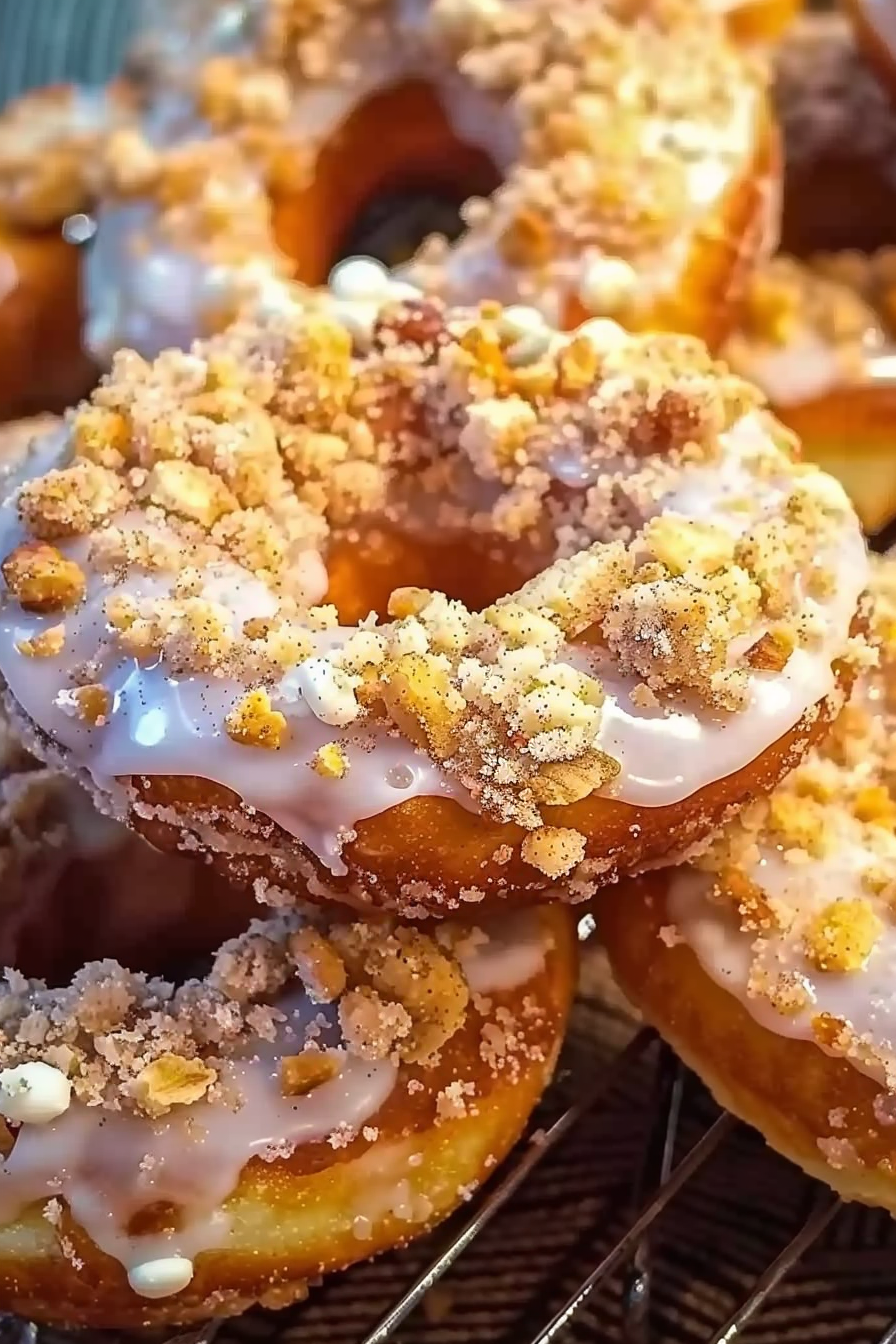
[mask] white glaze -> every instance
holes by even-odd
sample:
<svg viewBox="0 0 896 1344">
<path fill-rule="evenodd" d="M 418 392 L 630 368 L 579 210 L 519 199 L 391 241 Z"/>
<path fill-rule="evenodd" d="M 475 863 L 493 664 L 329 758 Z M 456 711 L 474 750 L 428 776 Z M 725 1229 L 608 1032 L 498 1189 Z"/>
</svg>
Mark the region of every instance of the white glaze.
<svg viewBox="0 0 896 1344">
<path fill-rule="evenodd" d="M 386 1101 L 396 1082 L 397 1068 L 391 1061 L 364 1062 L 344 1050 L 334 1008 L 318 1008 L 295 991 L 280 998 L 276 1006 L 285 1014 L 274 1041 L 259 1044 L 219 1066 L 219 1079 L 230 1099 L 228 1106 L 200 1101 L 158 1120 L 74 1104 L 58 1120 L 21 1127 L 10 1155 L 0 1165 L 0 1227 L 15 1219 L 28 1204 L 59 1196 L 97 1246 L 126 1266 L 134 1290 L 150 1298 L 179 1292 L 191 1279 L 186 1268 L 201 1251 L 227 1245 L 230 1227 L 226 1201 L 236 1188 L 243 1168 L 254 1156 L 272 1162 L 301 1144 L 358 1132 Z M 539 913 L 525 910 L 463 941 L 456 954 L 472 991 L 485 994 L 522 988 L 543 970 L 550 942 Z M 408 1144 L 375 1145 L 360 1161 L 358 1207 L 347 1211 L 347 1217 L 375 1218 L 406 1207 L 408 1218 L 425 1218 L 426 1210 L 408 1206 L 405 1177 L 414 1157 Z M 301 1051 L 310 1026 L 320 1049 L 328 1051 L 339 1066 L 338 1074 L 303 1097 L 284 1098 L 279 1075 L 281 1057 Z M 128 1235 L 128 1224 L 137 1212 L 157 1202 L 169 1202 L 182 1212 L 179 1231 L 150 1235 Z"/>
<path fill-rule="evenodd" d="M 276 753 L 235 743 L 224 731 L 224 720 L 245 689 L 228 680 L 170 676 L 159 662 L 147 666 L 109 651 L 102 660 L 102 678 L 114 699 L 108 723 L 93 729 L 73 713 L 58 688 L 66 682 L 66 668 L 92 655 L 106 623 L 102 605 L 111 588 L 94 576 L 85 601 L 66 621 L 66 651 L 61 658 L 31 659 L 15 652 L 17 642 L 53 622 L 7 606 L 0 612 L 0 643 L 14 655 L 0 664 L 10 690 L 23 710 L 74 756 L 77 765 L 89 770 L 100 793 L 108 793 L 115 778 L 136 775 L 195 775 L 233 789 L 249 807 L 267 815 L 302 841 L 335 875 L 347 872 L 340 849 L 356 823 L 417 795 L 450 796 L 471 807 L 467 793 L 406 739 L 373 729 L 341 733 L 316 717 L 298 678 L 289 673 L 272 693 L 272 701 L 287 719 L 290 740 Z M 236 631 L 249 616 L 270 615 L 275 607 L 268 589 L 234 564 L 209 575 L 205 594 L 226 604 Z M 343 779 L 322 779 L 310 766 L 316 750 L 335 739 L 342 741 L 349 767 Z M 168 582 L 142 573 L 113 588 L 140 599 L 168 591 Z M 320 650 L 331 648 L 352 632 L 348 629 L 318 635 Z M 84 557 L 84 542 L 65 547 L 70 555 Z M 323 593 L 311 590 L 309 601 L 316 601 Z"/>
<path fill-rule="evenodd" d="M 882 934 L 862 971 L 849 973 L 820 971 L 806 958 L 796 935 L 763 937 L 761 944 L 755 942 L 755 936 L 741 931 L 735 910 L 709 900 L 713 882 L 708 874 L 686 867 L 673 874 L 668 897 L 668 915 L 678 934 L 695 952 L 704 970 L 718 984 L 738 998 L 761 1026 L 785 1037 L 814 1041 L 812 1019 L 822 1013 L 847 1022 L 861 1038 L 896 1063 L 896 927 L 886 903 L 871 898 L 884 926 Z M 876 867 L 875 855 L 846 840 L 821 861 L 794 865 L 769 846 L 762 847 L 760 859 L 746 874 L 772 897 L 780 897 L 796 916 L 795 931 L 831 901 L 859 897 L 870 899 L 861 882 L 862 871 Z M 750 990 L 750 976 L 756 968 L 775 974 L 793 975 L 810 997 L 804 1010 L 793 1014 L 780 1013 L 766 995 Z M 882 1070 L 872 1059 L 852 1054 L 849 1062 L 880 1081 Z"/>
<path fill-rule="evenodd" d="M 64 1198 L 72 1213 L 98 1247 L 128 1268 L 177 1255 L 192 1260 L 200 1251 L 226 1243 L 230 1223 L 224 1206 L 247 1162 L 254 1157 L 270 1160 L 292 1151 L 295 1145 L 322 1140 L 345 1124 L 356 1132 L 383 1104 L 394 1086 L 397 1071 L 393 1063 L 360 1061 L 343 1050 L 333 1011 L 321 1012 L 303 996 L 279 1001 L 286 1016 L 276 1041 L 248 1057 L 230 1061 L 219 1069 L 220 1080 L 239 1099 L 236 1109 L 201 1101 L 156 1120 L 74 1104 L 61 1118 L 44 1126 L 23 1125 L 11 1153 L 0 1166 L 0 1226 L 15 1219 L 28 1203 L 56 1196 Z M 340 1067 L 338 1074 L 303 1097 L 284 1098 L 280 1087 L 279 1058 L 303 1049 L 305 1030 L 319 1018 L 321 1048 L 328 1050 Z M 182 1226 L 177 1232 L 129 1237 L 127 1224 L 138 1211 L 161 1200 L 182 1210 Z"/>
<path fill-rule="evenodd" d="M 185 345 L 202 332 L 205 314 L 220 307 L 222 297 L 279 284 L 265 262 L 253 276 L 246 267 L 213 267 L 198 249 L 177 251 L 159 234 L 154 207 L 114 204 L 100 210 L 98 232 L 88 259 L 85 282 L 86 344 L 98 360 L 107 361 L 114 350 L 130 345 L 150 358 L 168 345 Z M 512 106 L 482 90 L 432 53 L 431 0 L 397 0 L 395 25 L 361 19 L 343 56 L 343 69 L 351 74 L 330 84 L 309 84 L 295 91 L 291 119 L 297 146 L 313 157 L 370 95 L 410 80 L 424 79 L 436 94 L 458 139 L 487 153 L 500 175 L 506 177 L 521 152 L 519 132 Z M 689 260 L 695 232 L 718 204 L 734 175 L 745 168 L 753 148 L 756 113 L 755 95 L 746 91 L 729 121 L 648 118 L 642 132 L 645 161 L 673 141 L 682 147 L 690 209 L 673 243 L 638 259 L 635 307 L 646 311 L 658 295 L 674 284 Z M 595 247 L 580 247 L 556 258 L 549 277 L 536 282 L 503 262 L 496 237 L 504 225 L 496 222 L 495 229 L 465 235 L 450 249 L 438 287 L 450 302 L 466 305 L 484 299 L 535 304 L 552 324 L 559 324 L 569 298 L 592 299 L 594 266 L 605 255 Z M 208 135 L 208 128 L 197 120 L 178 85 L 162 87 L 143 127 L 152 142 L 163 146 Z M 428 288 L 426 264 L 398 268 L 398 276 Z M 259 177 L 247 168 L 246 188 L 252 194 L 265 190 Z M 239 49 L 239 29 L 232 30 L 220 49 Z"/>
<path fill-rule="evenodd" d="M 823 618 L 825 633 L 818 647 L 796 649 L 781 673 L 752 672 L 749 677 L 749 699 L 745 708 L 733 714 L 684 703 L 677 710 L 639 708 L 629 698 L 638 680 L 622 678 L 600 657 L 581 648 L 571 651 L 570 662 L 602 679 L 606 693 L 598 745 L 622 763 L 621 773 L 609 791 L 620 800 L 642 806 L 659 806 L 679 802 L 703 787 L 742 768 L 796 724 L 805 712 L 834 689 L 832 664 L 841 650 L 868 576 L 867 553 L 857 520 L 848 519 L 836 546 L 818 557 L 838 572 L 836 592 L 824 605 L 803 596 L 802 611 Z M 761 481 L 749 471 L 749 460 L 762 432 L 756 420 L 745 418 L 724 440 L 721 464 L 687 468 L 675 490 L 657 503 L 656 512 L 670 512 L 726 526 L 739 536 L 760 519 L 780 512 L 792 487 L 785 478 Z M 746 648 L 764 633 L 759 627 L 743 643 Z M 732 660 L 743 652 L 739 646 L 731 649 Z M 751 502 L 748 510 L 737 507 L 745 498 Z"/>
</svg>

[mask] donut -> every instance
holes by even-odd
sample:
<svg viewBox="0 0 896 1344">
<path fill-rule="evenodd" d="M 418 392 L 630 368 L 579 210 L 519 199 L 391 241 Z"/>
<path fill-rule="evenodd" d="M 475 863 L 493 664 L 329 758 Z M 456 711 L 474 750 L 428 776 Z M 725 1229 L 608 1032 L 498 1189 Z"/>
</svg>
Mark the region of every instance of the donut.
<svg viewBox="0 0 896 1344">
<path fill-rule="evenodd" d="M 440 923 L 435 937 L 393 920 L 374 922 L 299 907 L 246 925 L 211 955 L 199 942 L 223 931 L 222 902 L 236 919 L 228 886 L 203 865 L 160 853 L 101 817 L 76 817 L 77 786 L 37 765 L 18 764 L 3 781 L 40 775 L 70 808 L 61 815 L 68 842 L 62 870 L 48 845 L 59 830 L 45 829 L 44 867 L 17 887 L 21 908 L 12 903 L 4 869 L 0 948 L 13 955 L 0 986 L 0 1306 L 33 1321 L 102 1328 L 173 1324 L 238 1313 L 255 1302 L 277 1307 L 302 1297 L 319 1275 L 410 1241 L 469 1198 L 515 1143 L 554 1067 L 574 985 L 575 943 L 569 915 L 559 907 L 517 912 L 500 926 Z M 2 789 L 0 860 L 6 857 L 7 810 L 18 796 Z"/>
<path fill-rule="evenodd" d="M 779 41 L 791 26 L 803 7 L 802 0 L 722 0 L 720 7 L 725 16 L 729 32 L 735 41 L 742 44 L 765 44 Z"/>
<path fill-rule="evenodd" d="M 751 279 L 742 327 L 725 344 L 723 356 L 736 372 L 765 391 L 776 414 L 799 436 L 804 454 L 844 482 L 867 531 L 874 533 L 896 515 L 896 364 L 892 336 L 896 305 L 896 255 L 891 248 L 867 256 L 856 252 L 820 254 L 805 263 L 783 254 L 760 267 Z"/>
<path fill-rule="evenodd" d="M 0 525 L 4 601 L 0 617 L 0 665 L 12 712 L 37 754 L 91 782 L 101 804 L 162 847 L 200 851 L 276 905 L 294 892 L 412 915 L 539 898 L 562 881 L 567 899 L 585 900 L 597 885 L 689 847 L 794 765 L 835 711 L 850 677 L 851 631 L 868 566 L 859 523 L 840 485 L 796 459 L 793 439 L 764 412 L 759 396 L 690 338 L 637 336 L 599 320 L 565 336 L 542 326 L 535 311 L 445 309 L 436 299 L 355 312 L 351 330 L 330 302 L 247 316 L 217 336 L 149 362 L 125 351 L 93 398 L 69 419 L 59 466 L 13 490 Z"/>
<path fill-rule="evenodd" d="M 228 30 L 225 49 L 198 60 L 194 52 L 210 47 L 193 29 L 181 70 L 166 67 L 143 125 L 109 139 L 105 201 L 87 278 L 88 341 L 101 361 L 125 345 L 149 356 L 216 328 L 246 294 L 277 284 L 285 271 L 307 286 L 322 286 L 351 241 L 355 222 L 386 192 L 428 192 L 462 202 L 463 232 L 456 244 L 430 237 L 400 271 L 404 280 L 457 305 L 497 298 L 538 307 L 553 325 L 572 328 L 590 316 L 611 317 L 634 329 L 686 330 L 716 344 L 731 327 L 751 265 L 774 242 L 779 164 L 777 137 L 766 104 L 766 63 L 737 49 L 726 36 L 724 16 L 697 0 L 637 0 L 633 5 L 587 5 L 578 0 L 429 0 L 410 9 L 388 0 L 362 7 L 338 2 L 318 11 L 287 0 L 263 0 L 243 33 Z M 356 298 L 362 281 L 354 267 L 339 283 Z"/>
<path fill-rule="evenodd" d="M 709 1086 L 720 1102 L 762 1132 L 771 1145 L 846 1197 L 895 1211 L 896 1087 L 891 960 L 894 931 L 891 895 L 896 874 L 896 803 L 893 744 L 896 673 L 896 559 L 887 558 L 874 566 L 869 623 L 872 656 L 832 733 L 771 796 L 742 815 L 689 866 L 639 877 L 612 901 L 600 899 L 599 922 L 616 976 L 625 992 Z"/>
<path fill-rule="evenodd" d="M 127 104 L 124 92 L 115 86 L 108 91 L 53 86 L 27 94 L 6 107 L 0 117 L 0 418 L 62 408 L 85 393 L 93 380 L 93 366 L 82 346 L 80 261 L 74 235 L 80 236 L 78 227 L 63 233 L 63 221 L 89 208 L 103 141 L 111 123 L 124 115 Z"/>
</svg>

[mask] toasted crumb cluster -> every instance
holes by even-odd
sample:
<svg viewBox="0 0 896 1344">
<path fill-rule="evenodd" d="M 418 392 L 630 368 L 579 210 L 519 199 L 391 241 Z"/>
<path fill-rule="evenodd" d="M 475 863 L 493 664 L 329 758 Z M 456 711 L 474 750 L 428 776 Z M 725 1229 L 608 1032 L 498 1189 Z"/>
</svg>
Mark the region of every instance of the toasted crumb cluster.
<svg viewBox="0 0 896 1344">
<path fill-rule="evenodd" d="M 33 91 L 7 105 L 0 117 L 0 219 L 19 227 L 40 229 L 61 221 L 68 215 L 88 208 L 102 185 L 101 159 L 105 140 L 112 128 L 133 114 L 124 95 L 112 88 L 102 93 L 81 91 L 69 86 L 54 86 Z"/>
<path fill-rule="evenodd" d="M 400 924 L 327 921 L 318 910 L 303 909 L 252 922 L 245 933 L 221 946 L 206 977 L 177 984 L 126 969 L 110 960 L 85 964 L 66 988 L 52 989 L 9 968 L 0 984 L 0 1065 L 3 1069 L 38 1060 L 62 1071 L 70 1081 L 73 1095 L 84 1103 L 156 1116 L 200 1100 L 223 1105 L 233 1104 L 222 1081 L 228 1059 L 274 1042 L 282 1052 L 281 1079 L 284 1096 L 304 1095 L 335 1076 L 337 1061 L 322 1048 L 320 1012 L 305 1013 L 298 1033 L 276 999 L 299 986 L 311 1004 L 335 1013 L 347 1048 L 362 1060 L 389 1060 L 424 1070 L 439 1062 L 439 1051 L 469 1021 L 470 992 L 454 950 L 488 944 L 487 932 L 445 923 L 434 937 Z M 493 1048 L 501 1031 L 500 1011 L 507 1027 L 513 1015 L 477 1000 L 483 1034 L 491 1025 Z M 508 1031 L 504 1047 L 509 1063 L 515 1052 Z M 542 1015 L 533 1003 L 531 1019 Z"/>
<path fill-rule="evenodd" d="M 883 345 L 886 336 L 881 309 L 889 322 L 896 313 L 893 306 L 896 295 L 896 256 L 881 254 L 861 260 L 854 252 L 818 256 L 807 264 L 780 253 L 755 272 L 750 281 L 741 329 L 729 339 L 725 349 L 725 358 L 738 373 L 762 381 L 762 357 L 766 350 L 823 347 L 836 361 L 837 382 L 861 382 L 866 375 L 868 356 Z"/>
<path fill-rule="evenodd" d="M 523 297 L 541 291 L 562 272 L 584 311 L 631 318 L 644 298 L 640 268 L 667 269 L 669 244 L 693 230 L 704 211 L 694 187 L 695 167 L 706 161 L 737 175 L 751 154 L 764 71 L 728 44 L 723 17 L 694 0 L 642 0 L 632 5 L 585 6 L 573 0 L 536 0 L 522 7 L 505 0 L 476 5 L 463 0 L 430 0 L 409 26 L 395 0 L 315 4 L 265 0 L 243 51 L 212 56 L 198 65 L 193 92 L 204 135 L 195 142 L 159 149 L 131 127 L 110 141 L 106 158 L 107 191 L 120 198 L 153 197 L 160 209 L 152 227 L 162 239 L 232 269 L 239 287 L 256 258 L 255 281 L 280 269 L 265 213 L 265 187 L 275 195 L 300 191 L 313 179 L 322 136 L 311 127 L 303 137 L 301 101 L 320 87 L 350 92 L 382 62 L 393 81 L 397 51 L 410 79 L 431 68 L 457 70 L 477 94 L 495 99 L 495 116 L 507 116 L 520 154 L 494 199 L 468 201 L 464 217 L 473 249 L 485 245 L 500 265 L 520 274 Z M 420 281 L 428 291 L 458 296 L 445 272 L 446 243 L 435 239 L 419 256 Z M 223 174 L 208 172 L 209 153 L 229 165 Z"/>
<path fill-rule="evenodd" d="M 575 867 L 581 839 L 543 831 L 542 806 L 576 801 L 612 782 L 620 764 L 597 747 L 604 695 L 599 675 L 576 664 L 570 645 L 595 645 L 638 684 L 639 703 L 649 707 L 687 691 L 728 712 L 743 707 L 755 671 L 782 671 L 796 648 L 816 648 L 825 625 L 804 610 L 804 587 L 822 602 L 833 590 L 837 539 L 853 517 L 843 491 L 815 469 L 793 463 L 790 439 L 758 406 L 757 395 L 688 338 L 626 336 L 615 324 L 590 323 L 519 356 L 519 324 L 495 303 L 476 311 L 446 308 L 435 300 L 407 300 L 383 305 L 362 350 L 332 311 L 296 304 L 262 320 L 246 317 L 187 352 L 167 351 L 151 364 L 125 351 L 95 395 L 70 417 L 70 464 L 26 483 L 17 494 L 18 514 L 30 537 L 2 560 L 7 589 L 25 610 L 58 613 L 62 630 L 28 656 L 52 653 L 85 589 L 109 623 L 92 653 L 162 660 L 176 672 L 235 679 L 246 687 L 221 726 L 246 749 L 280 750 L 289 744 L 288 703 L 300 693 L 318 719 L 345 734 L 376 724 L 406 736 L 467 787 L 484 812 L 530 829 L 529 861 L 554 878 Z M 393 592 L 386 625 L 372 617 L 334 637 L 336 609 L 316 604 L 327 583 L 318 551 L 363 520 L 383 516 L 410 532 L 430 491 L 446 512 L 438 515 L 446 537 L 486 531 L 539 557 L 546 524 L 559 541 L 559 556 L 525 586 L 478 613 L 440 593 L 409 587 Z M 737 459 L 744 485 L 719 514 L 695 520 L 675 511 L 675 491 L 693 477 L 712 490 L 735 450 L 727 437 L 751 413 L 756 421 Z M 79 672 L 78 713 L 105 722 L 101 676 Z M 557 490 L 558 457 L 569 453 L 594 481 L 587 490 Z M 341 778 L 347 767 L 337 736 L 309 762 L 322 778 Z M 235 623 L 226 592 L 252 583 L 252 614 Z M 510 516 L 528 497 L 532 512 L 526 529 Z M 489 511 L 471 502 L 487 485 L 496 501 Z"/>
<path fill-rule="evenodd" d="M 868 666 L 830 735 L 768 798 L 751 806 L 715 841 L 698 863 L 717 878 L 713 898 L 736 909 L 741 928 L 753 938 L 749 993 L 765 997 L 784 1015 L 798 1014 L 812 1008 L 808 976 L 799 970 L 799 957 L 804 958 L 811 976 L 861 973 L 884 935 L 890 936 L 896 892 L 896 738 L 894 732 L 896 649 L 896 561 L 884 558 L 873 565 L 868 612 L 870 646 Z M 883 1042 L 861 1039 L 849 1022 L 820 1014 L 812 1022 L 817 1040 L 850 1058 L 876 1062 L 896 1088 L 896 1060 Z"/>
</svg>

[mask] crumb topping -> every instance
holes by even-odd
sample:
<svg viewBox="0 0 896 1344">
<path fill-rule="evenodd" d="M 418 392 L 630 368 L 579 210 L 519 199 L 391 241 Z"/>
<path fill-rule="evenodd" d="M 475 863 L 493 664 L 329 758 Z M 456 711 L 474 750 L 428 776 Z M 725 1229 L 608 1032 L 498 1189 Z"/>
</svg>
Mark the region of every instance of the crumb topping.
<svg viewBox="0 0 896 1344">
<path fill-rule="evenodd" d="M 216 54 L 199 63 L 191 87 L 202 137 L 165 148 L 129 126 L 110 138 L 105 158 L 107 192 L 120 198 L 151 197 L 158 210 L 152 226 L 160 238 L 229 271 L 228 303 L 246 285 L 259 287 L 283 271 L 268 219 L 267 196 L 300 191 L 313 179 L 318 154 L 329 130 L 302 126 L 302 98 L 322 88 L 351 107 L 352 91 L 382 64 L 385 82 L 395 82 L 396 51 L 409 79 L 455 71 L 512 126 L 517 156 L 495 197 L 465 204 L 466 248 L 485 249 L 516 276 L 524 299 L 560 284 L 573 291 L 585 310 L 634 321 L 650 287 L 637 272 L 650 266 L 655 289 L 669 270 L 669 249 L 698 225 L 706 206 L 696 181 L 707 167 L 723 183 L 745 167 L 754 145 L 754 128 L 767 76 L 764 63 L 731 47 L 722 15 L 692 0 L 650 0 L 590 7 L 573 0 L 534 0 L 522 8 L 505 0 L 483 5 L 431 0 L 409 25 L 395 0 L 371 0 L 363 6 L 264 0 L 253 35 L 237 54 Z M 452 293 L 445 239 L 431 239 L 411 269 L 426 292 Z"/>
<path fill-rule="evenodd" d="M 247 750 L 281 751 L 290 741 L 290 708 L 299 700 L 336 733 L 305 762 L 325 781 L 346 775 L 350 735 L 374 729 L 404 736 L 465 787 L 482 811 L 531 830 L 528 860 L 552 877 L 570 871 L 581 842 L 545 829 L 541 807 L 576 801 L 613 783 L 621 763 L 598 746 L 605 705 L 600 657 L 637 684 L 639 704 L 663 706 L 684 693 L 728 714 L 745 708 L 753 676 L 785 670 L 794 650 L 820 650 L 827 635 L 822 603 L 835 591 L 840 538 L 856 521 L 842 489 L 816 469 L 793 461 L 792 442 L 761 408 L 756 394 L 690 338 L 629 336 L 610 323 L 588 323 L 566 337 L 553 331 L 537 355 L 539 378 L 514 353 L 519 327 L 497 303 L 466 311 L 429 300 L 382 308 L 370 346 L 361 350 L 332 311 L 295 304 L 274 316 L 246 317 L 187 352 L 167 351 L 151 363 L 123 351 L 90 401 L 69 415 L 69 463 L 25 483 L 15 501 L 25 538 L 2 560 L 8 600 L 65 628 L 21 649 L 44 663 L 58 646 L 57 704 L 105 724 L 108 674 L 123 657 L 238 688 L 219 728 Z M 522 514 L 532 516 L 524 536 L 534 558 L 544 552 L 545 522 L 559 540 L 554 559 L 522 588 L 477 613 L 437 591 L 400 587 L 389 602 L 391 621 L 338 629 L 335 608 L 318 604 L 327 583 L 321 551 L 370 516 L 415 532 L 423 492 L 439 500 L 445 535 L 490 532 L 498 541 L 519 543 Z M 563 484 L 567 458 L 594 483 L 572 491 Z M 689 517 L 689 493 L 725 501 Z M 495 502 L 486 512 L 475 501 L 487 487 Z"/>
<path fill-rule="evenodd" d="M 723 356 L 737 373 L 766 387 L 768 358 L 783 350 L 830 361 L 825 370 L 825 384 L 857 383 L 867 379 L 868 359 L 886 342 L 896 311 L 896 253 L 888 249 L 867 258 L 853 252 L 820 254 L 804 262 L 780 253 L 755 271 L 749 283 L 741 329 L 729 339 Z M 769 385 L 772 400 L 780 399 Z"/>
<path fill-rule="evenodd" d="M 835 723 L 829 738 L 806 757 L 769 798 L 753 804 L 713 841 L 696 865 L 714 877 L 713 900 L 733 911 L 741 932 L 750 937 L 752 950 L 748 995 L 767 999 L 778 1013 L 791 1017 L 824 1002 L 831 977 L 841 977 L 833 999 L 843 1015 L 816 1009 L 811 1032 L 825 1048 L 846 1055 L 896 1088 L 896 1060 L 884 1025 L 875 1026 L 874 981 L 862 980 L 871 958 L 892 943 L 896 871 L 896 748 L 894 744 L 894 671 L 896 667 L 896 564 L 891 557 L 874 562 L 866 612 L 869 646 L 853 696 Z M 855 980 L 852 991 L 842 982 Z"/>
<path fill-rule="evenodd" d="M 0 985 L 0 1068 L 8 1071 L 37 1062 L 60 1071 L 69 1080 L 73 1096 L 85 1104 L 158 1116 L 202 1100 L 218 1106 L 233 1104 L 220 1072 L 228 1060 L 253 1057 L 274 1042 L 285 1042 L 279 1068 L 283 1096 L 303 1096 L 338 1072 L 334 1055 L 321 1049 L 319 1013 L 302 1011 L 290 1027 L 298 993 L 311 1004 L 329 1004 L 339 1021 L 346 1047 L 357 1057 L 425 1068 L 438 1063 L 439 1050 L 466 1024 L 471 993 L 453 949 L 488 944 L 487 932 L 445 925 L 437 940 L 414 928 L 393 922 L 329 921 L 319 910 L 303 909 L 252 922 L 245 933 L 221 946 L 206 977 L 177 984 L 127 969 L 110 960 L 85 964 L 67 987 L 54 989 L 8 968 Z M 507 1027 L 514 1017 L 505 1010 Z"/>
<path fill-rule="evenodd" d="M 18 227 L 41 229 L 64 220 L 66 216 L 87 209 L 98 194 L 103 180 L 99 165 L 105 140 L 112 128 L 132 115 L 126 96 L 114 87 L 102 91 L 82 90 L 69 86 L 53 86 L 34 90 L 7 104 L 0 116 L 0 217 Z"/>
</svg>

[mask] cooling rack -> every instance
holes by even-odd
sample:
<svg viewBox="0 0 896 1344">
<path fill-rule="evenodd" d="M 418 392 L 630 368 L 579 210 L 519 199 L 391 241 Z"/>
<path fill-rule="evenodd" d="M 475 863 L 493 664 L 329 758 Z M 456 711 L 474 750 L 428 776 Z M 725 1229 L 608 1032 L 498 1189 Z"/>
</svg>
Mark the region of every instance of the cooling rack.
<svg viewBox="0 0 896 1344">
<path fill-rule="evenodd" d="M 467 1212 L 455 1216 L 447 1231 L 397 1255 L 360 1267 L 315 1291 L 308 1302 L 280 1314 L 252 1312 L 237 1322 L 216 1321 L 166 1339 L 167 1344 L 413 1344 L 424 1338 L 439 1344 L 565 1344 L 569 1340 L 620 1340 L 624 1344 L 664 1344 L 686 1336 L 702 1344 L 734 1344 L 768 1320 L 763 1341 L 858 1341 L 852 1318 L 868 1305 L 881 1279 L 892 1275 L 894 1240 L 878 1251 L 872 1235 L 870 1271 L 850 1303 L 832 1289 L 824 1317 L 805 1332 L 788 1319 L 782 1328 L 773 1314 L 795 1270 L 824 1237 L 835 1245 L 825 1264 L 837 1256 L 837 1232 L 854 1217 L 834 1195 L 750 1141 L 744 1125 L 701 1100 L 699 1085 L 651 1030 L 637 1031 L 596 1079 L 593 1061 L 584 1060 L 551 1090 L 564 1099 L 548 1121 L 539 1122 Z M 136 0 L 0 0 L 0 102 L 30 86 L 61 78 L 103 79 L 118 66 L 137 10 Z M 754 1219 L 780 1176 L 791 1179 L 781 1216 L 763 1230 L 762 1245 L 774 1244 L 763 1267 L 737 1254 L 739 1232 L 732 1222 L 718 1241 L 718 1221 L 699 1215 L 690 1221 L 693 1245 L 669 1247 L 662 1239 L 681 1204 L 708 1175 L 714 1204 L 725 1199 L 731 1174 L 740 1166 L 750 1168 L 744 1181 L 767 1181 L 752 1210 L 738 1205 L 734 1218 Z M 557 1186 L 556 1202 L 522 1241 L 508 1225 L 513 1209 L 576 1142 L 587 1167 L 599 1141 L 603 1169 L 617 1169 L 597 1200 L 579 1192 L 574 1162 Z M 519 1311 L 519 1298 L 503 1283 L 510 1264 L 536 1243 L 563 1244 L 550 1269 L 549 1292 L 541 1282 L 534 1296 L 544 1307 Z M 667 1306 L 657 1311 L 658 1285 L 668 1298 L 670 1249 L 676 1254 L 680 1294 L 703 1272 L 703 1257 L 725 1263 L 727 1292 L 707 1291 L 698 1303 L 690 1299 L 676 1322 Z M 464 1279 L 463 1293 L 482 1294 L 483 1306 L 454 1328 L 431 1310 L 439 1292 L 458 1279 L 477 1254 L 487 1267 Z M 70 1336 L 9 1317 L 0 1317 L 0 1344 L 69 1344 Z M 896 1344 L 896 1317 L 885 1326 L 893 1295 L 877 1299 L 861 1344 Z M 871 543 L 879 551 L 896 545 L 896 518 Z M 362 1284 L 354 1295 L 340 1295 L 340 1280 Z M 579 935 L 587 944 L 594 927 L 586 916 Z M 393 1298 L 379 1313 L 370 1306 L 386 1292 Z M 583 1053 L 593 1054 L 597 1032 L 592 1032 Z M 534 1221 L 541 1212 L 531 1201 L 525 1213 Z M 584 1328 L 597 1303 L 603 1313 Z M 816 1292 L 820 1280 L 812 1280 L 804 1291 Z"/>
</svg>

